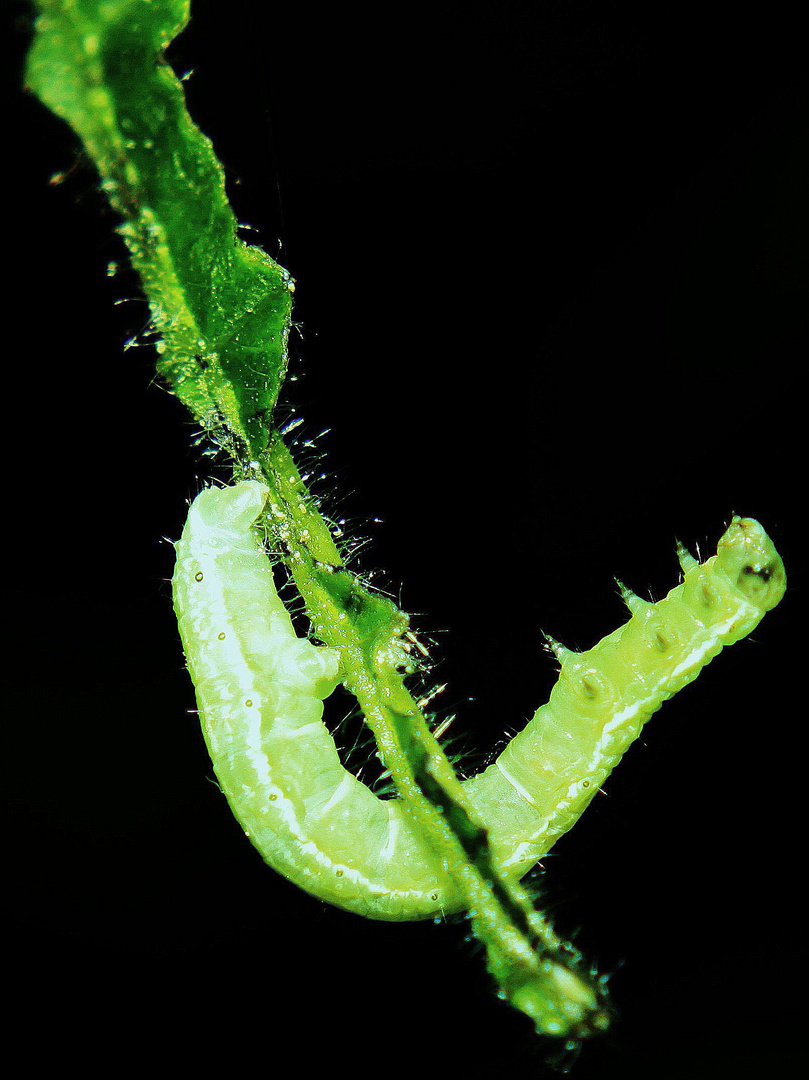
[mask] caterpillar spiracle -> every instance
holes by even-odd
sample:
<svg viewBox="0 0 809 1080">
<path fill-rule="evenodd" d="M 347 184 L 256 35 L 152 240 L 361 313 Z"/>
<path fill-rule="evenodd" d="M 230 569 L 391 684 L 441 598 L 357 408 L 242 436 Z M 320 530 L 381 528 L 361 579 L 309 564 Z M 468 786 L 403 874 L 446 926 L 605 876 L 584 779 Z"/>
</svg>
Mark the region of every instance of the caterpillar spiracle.
<svg viewBox="0 0 809 1080">
<path fill-rule="evenodd" d="M 299 638 L 277 592 L 259 521 L 268 492 L 258 481 L 243 481 L 231 487 L 203 490 L 193 502 L 175 554 L 174 603 L 189 671 L 195 686 L 202 727 L 217 779 L 244 831 L 270 866 L 320 899 L 372 918 L 394 920 L 418 919 L 459 910 L 460 902 L 449 873 L 412 827 L 400 801 L 380 798 L 343 767 L 323 717 L 323 702 L 340 681 L 340 651 Z M 762 527 L 753 519 L 735 517 L 718 544 L 717 554 L 702 564 L 681 548 L 677 549 L 685 580 L 655 605 L 621 588 L 631 619 L 586 653 L 576 654 L 552 644 L 562 668 L 549 700 L 484 772 L 463 783 L 488 833 L 496 864 L 510 877 L 521 878 L 576 821 L 650 716 L 725 647 L 746 636 L 785 593 L 784 564 Z"/>
</svg>

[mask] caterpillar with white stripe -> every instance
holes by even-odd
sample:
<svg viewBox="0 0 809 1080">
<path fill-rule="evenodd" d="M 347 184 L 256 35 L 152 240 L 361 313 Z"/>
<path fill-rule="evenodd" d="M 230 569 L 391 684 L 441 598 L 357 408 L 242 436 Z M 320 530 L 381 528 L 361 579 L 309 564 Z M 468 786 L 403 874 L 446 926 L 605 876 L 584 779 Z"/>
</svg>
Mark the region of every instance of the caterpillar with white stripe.
<svg viewBox="0 0 809 1080">
<path fill-rule="evenodd" d="M 328 902 L 372 918 L 394 920 L 421 919 L 461 908 L 451 875 L 415 831 L 399 800 L 381 800 L 342 766 L 333 739 L 322 719 L 324 701 L 340 681 L 340 651 L 299 638 L 277 593 L 259 525 L 268 491 L 259 481 L 243 481 L 231 487 L 203 490 L 193 502 L 177 550 L 172 592 L 181 636 L 215 773 L 235 815 L 267 863 L 302 888 Z M 679 547 L 684 581 L 654 605 L 621 588 L 631 619 L 586 653 L 574 654 L 553 643 L 562 671 L 549 700 L 482 774 L 465 781 L 463 786 L 487 831 L 496 866 L 509 877 L 521 878 L 576 821 L 650 716 L 726 646 L 747 635 L 784 594 L 786 579 L 783 563 L 762 527 L 752 519 L 735 517 L 720 541 L 716 555 L 702 565 Z"/>
</svg>

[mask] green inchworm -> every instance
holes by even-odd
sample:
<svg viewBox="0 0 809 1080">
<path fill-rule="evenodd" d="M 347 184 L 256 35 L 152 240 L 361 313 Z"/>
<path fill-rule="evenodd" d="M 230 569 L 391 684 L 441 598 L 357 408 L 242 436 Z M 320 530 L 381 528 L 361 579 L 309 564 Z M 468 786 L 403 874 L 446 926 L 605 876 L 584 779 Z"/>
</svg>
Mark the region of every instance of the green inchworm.
<svg viewBox="0 0 809 1080">
<path fill-rule="evenodd" d="M 459 910 L 459 900 L 450 874 L 412 827 L 400 800 L 381 800 L 342 766 L 333 739 L 322 720 L 323 702 L 340 680 L 340 652 L 299 638 L 277 593 L 259 522 L 268 490 L 258 481 L 244 481 L 232 487 L 204 490 L 192 504 L 178 549 L 173 583 L 175 608 L 207 744 L 219 783 L 246 833 L 272 868 L 323 900 L 376 919 L 408 920 Z M 752 519 L 735 517 L 719 543 L 717 554 L 702 565 L 679 547 L 684 581 L 654 605 L 621 588 L 632 617 L 587 653 L 576 654 L 552 645 L 561 663 L 560 678 L 548 701 L 487 769 L 464 784 L 488 834 L 497 866 L 510 877 L 521 877 L 574 824 L 649 717 L 726 646 L 746 636 L 783 596 L 786 580 L 783 563 L 762 527 Z"/>
</svg>

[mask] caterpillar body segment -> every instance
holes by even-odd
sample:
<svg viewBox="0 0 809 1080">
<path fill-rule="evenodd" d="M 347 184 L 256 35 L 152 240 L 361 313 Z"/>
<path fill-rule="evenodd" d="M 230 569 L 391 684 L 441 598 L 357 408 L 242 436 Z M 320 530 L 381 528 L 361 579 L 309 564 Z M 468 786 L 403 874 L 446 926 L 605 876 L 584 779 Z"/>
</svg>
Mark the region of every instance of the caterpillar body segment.
<svg viewBox="0 0 809 1080">
<path fill-rule="evenodd" d="M 561 661 L 560 677 L 547 702 L 484 773 L 467 781 L 472 798 L 489 826 L 496 858 L 507 871 L 522 876 L 534 863 L 536 850 L 547 849 L 575 823 L 641 729 L 662 703 L 689 683 L 725 647 L 748 635 L 785 593 L 786 577 L 782 560 L 761 525 L 753 519 L 735 517 L 718 545 L 717 554 L 703 564 L 680 555 L 685 580 L 657 604 L 646 602 L 622 588 L 632 618 L 584 654 L 555 649 Z"/>
</svg>

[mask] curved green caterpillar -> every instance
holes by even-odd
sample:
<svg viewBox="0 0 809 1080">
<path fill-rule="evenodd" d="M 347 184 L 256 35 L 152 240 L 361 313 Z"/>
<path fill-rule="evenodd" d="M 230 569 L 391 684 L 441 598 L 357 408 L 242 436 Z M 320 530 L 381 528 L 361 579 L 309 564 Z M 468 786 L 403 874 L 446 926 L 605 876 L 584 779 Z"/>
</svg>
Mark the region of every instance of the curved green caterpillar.
<svg viewBox="0 0 809 1080">
<path fill-rule="evenodd" d="M 460 910 L 460 902 L 450 874 L 411 826 L 403 802 L 379 799 L 341 765 L 333 739 L 322 720 L 323 702 L 340 680 L 339 651 L 298 638 L 276 590 L 261 530 L 254 527 L 263 510 L 268 490 L 258 481 L 243 481 L 230 488 L 204 490 L 192 504 L 177 552 L 173 584 L 175 608 L 207 745 L 219 783 L 248 836 L 271 867 L 322 900 L 376 919 L 407 920 Z M 649 717 L 726 646 L 747 635 L 785 593 L 784 565 L 762 527 L 752 519 L 735 517 L 719 543 L 717 554 L 702 565 L 679 547 L 684 581 L 654 605 L 621 588 L 632 618 L 588 652 L 578 655 L 553 644 L 562 672 L 548 702 L 483 773 L 463 785 L 488 832 L 496 864 L 507 876 L 520 877 L 574 824 Z"/>
<path fill-rule="evenodd" d="M 217 777 L 236 816 L 268 864 L 306 890 L 334 904 L 372 917 L 397 920 L 422 917 L 456 906 L 451 879 L 406 820 L 398 802 L 380 799 L 342 767 L 332 737 L 322 720 L 323 700 L 340 680 L 337 650 L 314 646 L 296 636 L 289 617 L 278 596 L 260 533 L 251 527 L 263 510 L 267 488 L 255 481 L 245 481 L 231 488 L 204 490 L 193 503 L 179 544 L 173 583 L 175 608 L 190 672 L 195 685 L 202 726 Z"/>
</svg>

